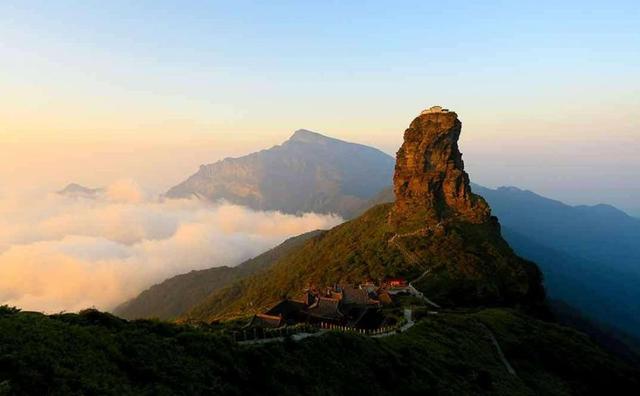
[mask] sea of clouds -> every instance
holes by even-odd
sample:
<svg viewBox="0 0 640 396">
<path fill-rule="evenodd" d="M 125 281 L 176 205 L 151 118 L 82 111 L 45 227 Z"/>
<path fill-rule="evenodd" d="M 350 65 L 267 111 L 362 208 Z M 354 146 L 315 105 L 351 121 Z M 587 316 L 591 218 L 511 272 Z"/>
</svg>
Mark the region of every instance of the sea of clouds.
<svg viewBox="0 0 640 396">
<path fill-rule="evenodd" d="M 48 312 L 75 311 L 90 307 L 109 310 L 150 286 L 174 275 L 194 270 L 226 265 L 236 265 L 278 244 L 287 238 L 310 230 L 330 228 L 343 220 L 338 216 L 314 214 L 296 216 L 273 212 L 260 212 L 227 203 L 210 203 L 197 200 L 169 200 L 147 197 L 134 182 L 125 180 L 114 183 L 96 198 L 66 196 L 54 193 L 41 197 L 9 195 L 0 196 L 0 305 L 7 304 L 25 309 Z"/>
</svg>

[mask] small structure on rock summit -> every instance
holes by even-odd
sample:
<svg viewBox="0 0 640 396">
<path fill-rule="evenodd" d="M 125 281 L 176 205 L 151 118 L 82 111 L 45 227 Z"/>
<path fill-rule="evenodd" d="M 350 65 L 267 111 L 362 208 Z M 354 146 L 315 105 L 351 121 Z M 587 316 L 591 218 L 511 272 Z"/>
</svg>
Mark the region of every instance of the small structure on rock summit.
<svg viewBox="0 0 640 396">
<path fill-rule="evenodd" d="M 450 111 L 449 110 L 440 106 L 433 106 L 428 109 L 423 110 L 421 113 L 422 114 L 442 113 L 447 113 Z"/>
</svg>

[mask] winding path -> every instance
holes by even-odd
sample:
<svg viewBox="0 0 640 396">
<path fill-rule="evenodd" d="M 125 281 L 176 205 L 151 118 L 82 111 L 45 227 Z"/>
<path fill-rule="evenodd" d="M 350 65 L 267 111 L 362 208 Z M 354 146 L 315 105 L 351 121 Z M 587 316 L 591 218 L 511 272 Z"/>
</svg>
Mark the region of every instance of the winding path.
<svg viewBox="0 0 640 396">
<path fill-rule="evenodd" d="M 478 322 L 479 326 L 483 328 L 486 332 L 491 340 L 497 352 L 499 358 L 505 367 L 508 373 L 514 376 L 518 376 L 516 372 L 506 358 L 495 336 L 488 326 L 481 322 Z"/>
<path fill-rule="evenodd" d="M 428 298 L 420 291 L 413 286 L 413 283 L 418 281 L 420 280 L 430 272 L 430 270 L 426 270 L 421 276 L 410 282 L 408 288 L 411 294 L 422 299 L 427 303 L 432 306 L 436 308 L 440 308 L 442 307 Z"/>
<path fill-rule="evenodd" d="M 429 228 L 425 228 L 406 234 L 394 234 L 388 241 L 388 243 L 395 246 L 406 258 L 409 262 L 425 269 L 424 261 L 415 253 L 411 252 L 399 243 L 397 239 L 400 238 L 410 236 L 415 236 L 423 234 L 429 231 Z M 426 302 L 428 304 L 436 308 L 441 308 L 438 304 L 434 302 L 427 297 L 420 291 L 413 286 L 413 283 L 418 282 L 430 272 L 430 269 L 426 269 L 419 277 L 410 282 L 408 288 L 410 293 Z"/>
<path fill-rule="evenodd" d="M 403 235 L 395 234 L 387 243 L 396 246 L 409 262 L 424 268 L 424 262 L 418 255 L 408 250 L 397 241 L 399 237 L 416 235 L 426 231 L 421 229 L 412 233 Z M 518 377 L 516 372 L 507 359 L 497 339 L 491 329 L 482 322 L 477 322 L 488 336 L 492 343 L 501 362 L 509 374 Z M 396 330 L 380 334 L 370 335 L 371 338 L 382 338 L 405 332 L 415 325 L 411 309 L 405 307 L 404 312 L 405 324 Z M 413 284 L 419 281 L 429 274 L 430 269 L 426 269 L 419 277 L 409 282 L 407 289 L 412 295 L 421 299 L 431 306 L 440 309 L 439 305 L 428 298 L 422 292 L 415 288 Z M 275 342 L 284 342 L 286 338 L 284 336 L 264 339 L 243 341 L 239 341 L 238 344 L 247 345 L 265 344 Z M 300 333 L 291 335 L 291 339 L 296 342 L 308 338 L 315 337 L 319 337 L 331 330 L 323 329 L 314 333 Z"/>
<path fill-rule="evenodd" d="M 372 338 L 381 338 L 390 336 L 405 332 L 416 324 L 412 319 L 413 313 L 411 309 L 404 309 L 404 317 L 407 322 L 399 328 L 385 333 L 370 335 L 368 336 Z M 286 337 L 275 337 L 271 338 L 261 339 L 255 340 L 239 341 L 236 343 L 243 345 L 250 345 L 263 344 L 275 342 L 281 342 L 285 341 Z M 332 330 L 323 329 L 313 333 L 299 333 L 291 335 L 291 339 L 295 342 L 308 338 L 321 336 Z"/>
<path fill-rule="evenodd" d="M 415 323 L 412 318 L 412 310 L 410 309 L 405 309 L 404 312 L 404 316 L 407 323 L 402 326 L 398 329 L 394 331 L 389 332 L 375 335 L 372 335 L 371 338 L 381 338 L 386 337 L 407 331 L 407 330 L 415 325 Z"/>
<path fill-rule="evenodd" d="M 239 341 L 236 343 L 243 345 L 262 344 L 274 342 L 283 342 L 287 337 L 272 337 L 274 338 L 269 338 L 253 340 Z M 306 338 L 318 337 L 324 334 L 330 330 L 322 329 L 317 332 L 313 333 L 299 333 L 291 335 L 292 341 L 299 341 Z"/>
<path fill-rule="evenodd" d="M 421 229 L 407 234 L 394 234 L 388 241 L 388 243 L 398 248 L 402 254 L 406 257 L 408 261 L 420 267 L 425 268 L 423 261 L 418 255 L 408 250 L 397 241 L 398 238 L 409 236 L 416 236 L 428 232 L 428 229 Z M 404 316 L 406 323 L 398 329 L 386 333 L 370 335 L 371 338 L 381 338 L 390 336 L 407 331 L 416 324 L 412 317 L 413 314 L 411 309 L 405 307 Z M 410 294 L 421 299 L 430 305 L 436 308 L 441 308 L 439 305 L 428 298 L 420 291 L 413 286 L 413 283 L 419 281 L 430 273 L 430 269 L 426 269 L 420 276 L 409 283 L 407 288 Z M 238 344 L 249 345 L 262 344 L 276 342 L 282 342 L 287 338 L 283 337 L 274 337 L 272 338 L 260 339 L 254 340 L 238 341 Z M 290 338 L 294 341 L 299 341 L 306 338 L 315 337 L 319 337 L 330 330 L 323 329 L 315 333 L 303 333 L 293 334 Z"/>
</svg>

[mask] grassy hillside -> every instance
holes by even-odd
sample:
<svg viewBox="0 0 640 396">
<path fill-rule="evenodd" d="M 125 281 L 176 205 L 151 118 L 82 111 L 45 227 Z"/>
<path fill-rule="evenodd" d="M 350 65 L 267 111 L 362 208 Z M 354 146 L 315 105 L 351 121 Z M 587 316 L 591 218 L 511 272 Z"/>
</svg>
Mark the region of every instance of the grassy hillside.
<svg viewBox="0 0 640 396">
<path fill-rule="evenodd" d="M 485 224 L 453 223 L 437 227 L 419 235 L 398 237 L 391 243 L 394 234 L 387 222 L 390 205 L 378 205 L 360 217 L 314 237 L 275 263 L 263 273 L 249 277 L 211 295 L 187 314 L 186 319 L 207 321 L 230 318 L 262 310 L 285 296 L 296 296 L 303 288 L 313 285 L 320 287 L 342 281 L 359 282 L 366 278 L 377 279 L 387 276 L 404 276 L 411 281 L 427 270 L 431 271 L 416 286 L 442 304 L 472 305 L 487 304 L 513 304 L 542 298 L 541 281 L 537 266 L 517 257 L 500 236 L 497 224 L 493 222 Z"/>
<path fill-rule="evenodd" d="M 207 394 L 230 395 L 253 394 L 257 395 L 416 394 L 454 395 L 602 395 L 614 390 L 616 395 L 630 393 L 639 386 L 640 373 L 603 352 L 586 337 L 570 329 L 534 320 L 510 310 L 496 309 L 464 314 L 444 314 L 425 317 L 406 333 L 381 339 L 338 333 L 332 333 L 298 342 L 280 342 L 257 346 L 242 346 L 214 331 L 153 321 L 128 322 L 96 311 L 48 316 L 32 313 L 18 313 L 0 307 L 0 395 L 42 394 L 57 395 L 103 394 L 124 395 L 202 395 Z M 491 340 L 489 330 L 493 333 L 517 375 L 508 374 Z"/>
<path fill-rule="evenodd" d="M 190 272 L 170 278 L 144 291 L 137 297 L 121 305 L 114 310 L 115 314 L 126 319 L 155 318 L 166 320 L 172 320 L 185 313 L 204 299 L 210 294 L 238 280 L 263 270 L 284 256 L 307 240 L 319 234 L 322 231 L 312 231 L 289 239 L 272 249 L 235 267 L 216 267 L 204 270 Z"/>
</svg>

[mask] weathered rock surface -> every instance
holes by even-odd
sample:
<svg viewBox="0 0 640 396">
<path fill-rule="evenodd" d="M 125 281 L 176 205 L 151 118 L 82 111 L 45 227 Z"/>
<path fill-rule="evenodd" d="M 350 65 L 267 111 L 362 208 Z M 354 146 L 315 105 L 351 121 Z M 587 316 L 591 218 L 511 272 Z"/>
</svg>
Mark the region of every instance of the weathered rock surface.
<svg viewBox="0 0 640 396">
<path fill-rule="evenodd" d="M 490 208 L 483 198 L 472 193 L 470 188 L 468 175 L 464 170 L 464 165 L 458 145 L 461 128 L 461 124 L 456 113 L 436 106 L 422 112 L 410 125 L 404 134 L 404 142 L 397 154 L 394 178 L 394 191 L 396 199 L 390 218 L 391 225 L 400 226 L 419 217 L 424 220 L 437 222 L 451 218 L 477 223 L 486 222 L 490 217 Z"/>
</svg>

